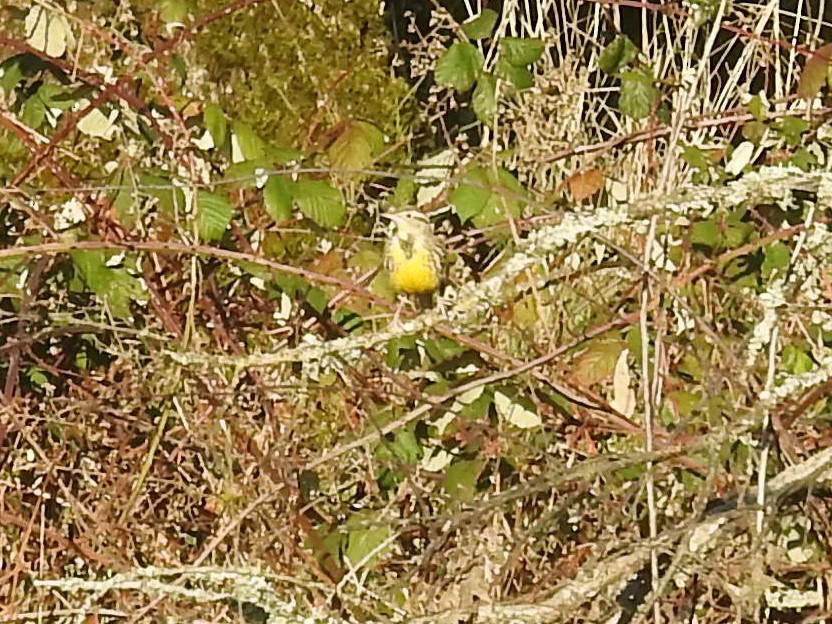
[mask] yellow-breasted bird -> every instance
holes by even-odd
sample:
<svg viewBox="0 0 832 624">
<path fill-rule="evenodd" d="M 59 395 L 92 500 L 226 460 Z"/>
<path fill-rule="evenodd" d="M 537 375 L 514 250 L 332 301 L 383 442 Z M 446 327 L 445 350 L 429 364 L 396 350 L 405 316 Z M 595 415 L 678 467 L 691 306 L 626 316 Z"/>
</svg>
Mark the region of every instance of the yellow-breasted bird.
<svg viewBox="0 0 832 624">
<path fill-rule="evenodd" d="M 438 289 L 441 283 L 443 257 L 444 253 L 441 243 L 434 234 L 433 227 L 426 215 L 417 211 L 396 212 L 383 215 L 391 221 L 385 252 L 385 267 L 389 272 L 392 286 L 397 293 L 407 295 L 415 295 L 423 308 L 429 306 L 434 292 Z"/>
</svg>

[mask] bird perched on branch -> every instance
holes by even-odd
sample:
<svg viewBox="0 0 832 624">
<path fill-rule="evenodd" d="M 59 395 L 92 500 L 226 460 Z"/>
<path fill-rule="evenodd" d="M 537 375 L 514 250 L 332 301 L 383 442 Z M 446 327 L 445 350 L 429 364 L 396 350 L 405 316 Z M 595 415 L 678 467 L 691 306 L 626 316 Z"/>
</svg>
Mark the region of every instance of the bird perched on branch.
<svg viewBox="0 0 832 624">
<path fill-rule="evenodd" d="M 416 296 L 421 307 L 430 307 L 433 293 L 438 290 L 441 283 L 442 265 L 444 255 L 442 245 L 434 234 L 433 227 L 426 215 L 417 211 L 406 211 L 382 215 L 391 221 L 385 252 L 385 268 L 389 271 L 392 287 L 399 294 Z"/>
</svg>

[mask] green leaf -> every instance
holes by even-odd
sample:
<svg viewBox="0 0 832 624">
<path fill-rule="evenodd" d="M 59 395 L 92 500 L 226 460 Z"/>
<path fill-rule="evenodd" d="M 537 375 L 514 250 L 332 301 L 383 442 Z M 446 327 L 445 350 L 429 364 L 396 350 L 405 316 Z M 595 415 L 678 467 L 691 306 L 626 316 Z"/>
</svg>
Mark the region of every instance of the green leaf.
<svg viewBox="0 0 832 624">
<path fill-rule="evenodd" d="M 478 227 L 485 227 L 506 221 L 509 217 L 516 218 L 520 216 L 525 202 L 525 190 L 511 173 L 500 167 L 496 172 L 490 167 L 478 167 L 470 170 L 464 174 L 463 180 L 451 194 L 450 202 L 463 222 L 470 220 Z"/>
<path fill-rule="evenodd" d="M 715 163 L 712 155 L 709 151 L 694 145 L 685 145 L 683 149 L 682 156 L 683 160 L 689 165 L 695 168 L 701 172 L 707 172 L 711 165 Z"/>
<path fill-rule="evenodd" d="M 460 355 L 468 349 L 455 340 L 448 338 L 440 337 L 431 339 L 424 340 L 424 348 L 430 358 L 436 363 L 440 363 Z"/>
<path fill-rule="evenodd" d="M 344 551 L 344 557 L 353 567 L 364 561 L 364 567 L 373 568 L 381 555 L 388 551 L 391 545 L 389 544 L 383 548 L 379 548 L 390 536 L 390 529 L 387 522 L 383 521 L 378 512 L 371 510 L 363 510 L 352 514 L 347 524 L 347 528 L 356 527 L 349 531 L 347 537 L 347 545 Z M 367 561 L 363 560 L 368 557 Z"/>
<path fill-rule="evenodd" d="M 179 211 L 184 210 L 185 204 L 185 198 L 182 189 L 173 185 L 170 179 L 150 172 L 142 172 L 138 177 L 138 187 L 149 196 L 157 199 L 159 211 L 165 216 L 172 217 Z"/>
<path fill-rule="evenodd" d="M 225 143 L 227 136 L 227 122 L 222 108 L 218 105 L 213 103 L 206 106 L 203 113 L 203 122 L 206 129 L 211 135 L 215 148 L 219 148 Z"/>
<path fill-rule="evenodd" d="M 537 38 L 528 38 L 504 37 L 499 43 L 501 55 L 510 64 L 516 66 L 527 66 L 537 61 L 543 53 L 545 46 L 542 40 Z"/>
<path fill-rule="evenodd" d="M 70 255 L 77 275 L 95 295 L 103 301 L 112 315 L 118 318 L 130 318 L 130 302 L 143 302 L 146 298 L 146 292 L 141 281 L 127 272 L 124 268 L 107 266 L 107 256 L 103 250 L 85 250 L 73 252 Z"/>
<path fill-rule="evenodd" d="M 244 123 L 235 120 L 232 124 L 232 161 L 236 163 L 245 160 L 252 160 L 260 158 L 264 156 L 266 152 L 266 145 L 262 139 L 257 135 L 251 127 Z"/>
<path fill-rule="evenodd" d="M 763 108 L 763 103 L 762 98 L 758 95 L 754 95 L 749 101 L 747 105 L 748 110 L 757 122 L 765 122 L 766 112 Z"/>
<path fill-rule="evenodd" d="M 525 66 L 515 66 L 508 63 L 505 59 L 501 57 L 497 61 L 495 68 L 495 75 L 502 80 L 518 90 L 523 90 L 532 87 L 534 83 L 534 78 L 532 72 Z"/>
<path fill-rule="evenodd" d="M 759 145 L 765 135 L 767 130 L 767 126 L 765 123 L 757 121 L 750 121 L 742 125 L 741 132 L 743 138 L 755 145 Z"/>
<path fill-rule="evenodd" d="M 346 209 L 340 192 L 325 182 L 313 180 L 300 180 L 295 185 L 294 200 L 302 214 L 323 228 L 330 229 L 338 227 L 344 224 L 346 217 Z"/>
<path fill-rule="evenodd" d="M 46 107 L 53 109 L 66 110 L 71 109 L 78 99 L 73 92 L 59 85 L 50 83 L 46 83 L 39 88 L 37 93 L 38 97 Z"/>
<path fill-rule="evenodd" d="M 160 16 L 165 23 L 183 23 L 187 17 L 189 11 L 189 7 L 186 0 L 163 0 L 160 4 Z"/>
<path fill-rule="evenodd" d="M 21 56 L 16 56 L 7 59 L 0 63 L 0 86 L 8 95 L 15 88 L 25 75 L 22 65 L 23 61 Z"/>
<path fill-rule="evenodd" d="M 365 169 L 374 163 L 377 156 L 384 150 L 384 136 L 378 128 L 370 123 L 359 121 L 348 122 L 346 128 L 330 146 L 327 151 L 332 166 L 337 169 L 354 170 L 360 170 Z"/>
<path fill-rule="evenodd" d="M 496 79 L 492 74 L 484 73 L 480 77 L 474 90 L 472 98 L 472 106 L 475 114 L 478 119 L 487 126 L 492 127 L 497 110 L 496 86 Z"/>
<path fill-rule="evenodd" d="M 20 113 L 20 120 L 28 127 L 32 129 L 38 129 L 44 122 L 46 115 L 46 109 L 42 101 L 36 95 L 32 95 L 24 103 Z"/>
<path fill-rule="evenodd" d="M 810 128 L 810 124 L 807 120 L 794 116 L 787 116 L 778 121 L 774 126 L 780 133 L 788 145 L 793 147 L 799 145 L 802 139 L 802 135 Z"/>
<path fill-rule="evenodd" d="M 645 119 L 651 112 L 655 104 L 659 101 L 660 93 L 654 85 L 654 80 L 650 71 L 646 68 L 625 70 L 621 75 L 621 88 L 619 100 L 619 108 L 625 114 L 636 120 Z"/>
<path fill-rule="evenodd" d="M 441 86 L 451 87 L 463 92 L 471 89 L 482 71 L 484 57 L 477 47 L 467 42 L 455 42 L 443 55 L 437 62 L 434 74 L 436 82 Z"/>
<path fill-rule="evenodd" d="M 463 32 L 468 38 L 477 40 L 485 38 L 491 35 L 499 17 L 497 12 L 491 9 L 484 9 L 481 14 L 467 21 L 460 26 Z"/>
<path fill-rule="evenodd" d="M 199 235 L 204 242 L 212 242 L 222 238 L 230 222 L 233 211 L 233 205 L 225 198 L 200 188 L 196 197 Z"/>
<path fill-rule="evenodd" d="M 389 434 L 379 443 L 375 454 L 380 461 L 394 461 L 399 464 L 416 465 L 421 459 L 423 455 L 423 449 L 415 433 L 415 426 L 411 426 L 406 428 L 398 430 L 393 434 Z"/>
<path fill-rule="evenodd" d="M 282 175 L 270 175 L 263 189 L 264 208 L 266 212 L 274 221 L 279 223 L 290 219 L 292 215 L 292 207 L 294 183 L 286 177 Z"/>
<path fill-rule="evenodd" d="M 811 356 L 803 350 L 792 344 L 786 344 L 783 348 L 781 356 L 782 360 L 782 364 L 787 373 L 794 375 L 807 373 L 811 371 L 815 368 L 815 363 Z"/>
<path fill-rule="evenodd" d="M 700 245 L 712 249 L 719 247 L 720 235 L 719 230 L 717 225 L 713 219 L 696 222 L 691 228 L 691 243 L 694 245 Z"/>
<path fill-rule="evenodd" d="M 637 58 L 639 51 L 627 35 L 619 35 L 604 49 L 599 58 L 599 68 L 605 73 L 615 75 Z"/>
<path fill-rule="evenodd" d="M 389 196 L 388 201 L 392 206 L 401 208 L 410 205 L 414 202 L 418 186 L 416 182 L 411 178 L 402 178 L 397 183 L 393 193 Z"/>
<path fill-rule="evenodd" d="M 477 482 L 484 466 L 483 462 L 479 460 L 461 460 L 453 463 L 447 468 L 443 481 L 443 487 L 452 499 L 462 502 L 470 502 L 475 498 Z"/>
<path fill-rule="evenodd" d="M 781 271 L 788 267 L 791 256 L 791 252 L 788 246 L 780 241 L 776 241 L 765 248 L 764 257 L 761 269 L 763 277 L 769 278 L 776 269 Z"/>
</svg>

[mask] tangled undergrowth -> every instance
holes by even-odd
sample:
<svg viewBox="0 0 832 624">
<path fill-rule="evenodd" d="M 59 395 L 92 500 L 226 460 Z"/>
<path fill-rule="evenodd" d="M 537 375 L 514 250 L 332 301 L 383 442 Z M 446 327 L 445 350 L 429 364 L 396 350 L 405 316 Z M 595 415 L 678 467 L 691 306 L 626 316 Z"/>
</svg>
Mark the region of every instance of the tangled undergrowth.
<svg viewBox="0 0 832 624">
<path fill-rule="evenodd" d="M 0 177 L 0 333 L 0 621 L 437 622 L 819 621 L 830 615 L 830 412 L 826 396 L 832 384 L 832 247 L 825 17 L 770 3 L 736 5 L 704 0 L 680 7 L 609 2 L 549 2 L 476 8 L 370 3 L 136 1 L 131 3 L 12 3 L 0 24 Z M 382 264 L 384 231 L 378 215 L 406 208 L 429 213 L 447 246 L 447 282 L 428 311 L 406 306 L 392 323 L 397 302 Z"/>
</svg>

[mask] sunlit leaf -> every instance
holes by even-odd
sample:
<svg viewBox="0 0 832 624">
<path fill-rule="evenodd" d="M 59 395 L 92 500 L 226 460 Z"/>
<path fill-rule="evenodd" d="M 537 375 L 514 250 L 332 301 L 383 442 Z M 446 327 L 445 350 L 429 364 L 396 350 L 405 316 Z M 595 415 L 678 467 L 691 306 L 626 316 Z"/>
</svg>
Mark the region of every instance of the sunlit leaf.
<svg viewBox="0 0 832 624">
<path fill-rule="evenodd" d="M 330 229 L 338 227 L 344 224 L 346 219 L 346 209 L 340 192 L 325 182 L 314 180 L 300 180 L 295 184 L 294 195 L 294 200 L 302 214 L 323 228 Z"/>
<path fill-rule="evenodd" d="M 377 156 L 384 150 L 384 137 L 380 130 L 370 123 L 359 121 L 352 121 L 347 123 L 345 128 L 330 146 L 327 151 L 331 165 L 336 169 L 341 169 L 349 171 L 359 171 L 367 168 L 374 163 Z"/>
<path fill-rule="evenodd" d="M 233 211 L 233 205 L 225 198 L 200 188 L 196 196 L 199 234 L 201 239 L 207 242 L 212 242 L 221 238 L 225 232 L 230 222 Z"/>
<path fill-rule="evenodd" d="M 639 120 L 647 117 L 659 100 L 660 94 L 658 90 L 654 85 L 654 79 L 649 69 L 644 68 L 626 70 L 621 73 L 621 88 L 619 100 L 619 107 L 622 112 L 635 120 Z"/>
<path fill-rule="evenodd" d="M 484 57 L 477 47 L 467 42 L 455 42 L 443 55 L 437 62 L 434 73 L 435 81 L 441 86 L 451 87 L 463 92 L 471 89 L 481 73 L 484 62 Z"/>
<path fill-rule="evenodd" d="M 483 462 L 479 460 L 461 460 L 453 463 L 446 469 L 445 475 L 443 481 L 443 488 L 449 494 L 452 499 L 464 502 L 470 502 L 475 498 L 477 482 L 483 468 Z"/>
<path fill-rule="evenodd" d="M 604 49 L 600 56 L 598 61 L 599 67 L 603 72 L 610 74 L 616 74 L 638 57 L 639 51 L 627 35 L 619 35 Z"/>
<path fill-rule="evenodd" d="M 543 41 L 537 38 L 529 38 L 503 37 L 499 42 L 501 56 L 510 64 L 516 66 L 524 66 L 529 65 L 537 61 L 542 55 L 545 48 Z"/>
<path fill-rule="evenodd" d="M 497 12 L 491 9 L 485 9 L 480 14 L 465 22 L 461 26 L 463 33 L 468 37 L 472 39 L 482 39 L 490 36 L 495 26 L 499 16 Z"/>
<path fill-rule="evenodd" d="M 504 420 L 517 427 L 523 429 L 528 429 L 540 426 L 542 424 L 542 420 L 539 415 L 535 412 L 514 401 L 502 392 L 496 391 L 494 394 L 494 405 L 497 412 Z"/>
<path fill-rule="evenodd" d="M 203 119 L 204 125 L 212 137 L 214 146 L 218 148 L 224 144 L 227 136 L 227 122 L 222 108 L 216 104 L 207 104 L 203 113 Z"/>
<path fill-rule="evenodd" d="M 132 302 L 143 303 L 146 299 L 146 291 L 141 281 L 129 273 L 125 268 L 107 266 L 108 257 L 103 250 L 83 250 L 71 252 L 70 256 L 77 274 L 92 292 L 96 294 L 107 307 L 110 313 L 117 318 L 127 318 L 131 316 L 130 306 Z"/>
<path fill-rule="evenodd" d="M 472 106 L 475 114 L 479 120 L 488 126 L 493 126 L 494 120 L 497 110 L 496 85 L 496 78 L 491 74 L 484 73 L 480 77 L 474 90 L 472 98 Z"/>
<path fill-rule="evenodd" d="M 292 204 L 294 192 L 294 183 L 283 175 L 271 175 L 263 189 L 263 193 L 264 207 L 266 212 L 272 219 L 278 223 L 290 219 L 292 215 Z"/>
</svg>

